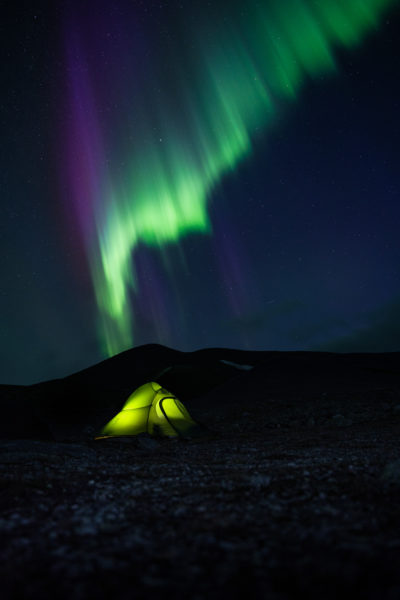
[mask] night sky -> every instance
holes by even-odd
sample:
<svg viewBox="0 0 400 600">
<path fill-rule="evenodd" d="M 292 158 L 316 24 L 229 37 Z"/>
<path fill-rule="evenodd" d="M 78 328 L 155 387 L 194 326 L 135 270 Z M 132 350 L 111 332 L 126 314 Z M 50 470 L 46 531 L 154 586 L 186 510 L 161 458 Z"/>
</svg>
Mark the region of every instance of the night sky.
<svg viewBox="0 0 400 600">
<path fill-rule="evenodd" d="M 399 65 L 400 2 L 385 0 L 289 0 L 192 2 L 113 1 L 77 2 L 5 2 L 1 15 L 2 88 L 1 92 L 0 311 L 0 382 L 26 384 L 71 373 L 132 346 L 154 342 L 185 350 L 216 346 L 263 350 L 323 350 L 345 352 L 400 351 L 400 182 L 399 178 L 400 100 Z"/>
</svg>

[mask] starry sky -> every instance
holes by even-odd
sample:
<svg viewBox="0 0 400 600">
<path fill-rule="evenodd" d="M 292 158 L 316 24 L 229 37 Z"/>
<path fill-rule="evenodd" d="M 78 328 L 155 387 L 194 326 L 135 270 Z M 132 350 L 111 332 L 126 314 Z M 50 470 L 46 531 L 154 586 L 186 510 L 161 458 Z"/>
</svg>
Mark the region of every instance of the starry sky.
<svg viewBox="0 0 400 600">
<path fill-rule="evenodd" d="M 386 0 L 298 0 L 254 2 L 169 2 L 110 1 L 90 2 L 6 2 L 0 26 L 2 47 L 0 253 L 1 269 L 0 304 L 0 382 L 26 384 L 65 375 L 133 346 L 155 341 L 184 351 L 213 346 L 271 350 L 315 350 L 349 352 L 400 351 L 399 138 L 399 2 Z"/>
</svg>

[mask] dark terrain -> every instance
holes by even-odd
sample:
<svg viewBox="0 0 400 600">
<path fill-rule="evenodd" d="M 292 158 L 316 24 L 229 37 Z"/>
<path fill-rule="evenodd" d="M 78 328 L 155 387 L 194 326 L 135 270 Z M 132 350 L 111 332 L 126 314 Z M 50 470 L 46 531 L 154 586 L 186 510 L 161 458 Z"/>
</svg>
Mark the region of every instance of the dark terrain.
<svg viewBox="0 0 400 600">
<path fill-rule="evenodd" d="M 0 449 L 1 478 L 0 499 L 0 587 L 1 599 L 172 598 L 263 598 L 282 600 L 286 598 L 336 599 L 345 594 L 359 599 L 396 600 L 400 598 L 400 354 L 355 354 L 252 352 L 214 349 L 185 354 L 156 345 L 137 348 L 69 377 L 26 387 L 0 386 L 2 413 Z M 119 410 L 131 391 L 148 380 L 157 380 L 181 399 L 195 419 L 208 426 L 203 436 L 195 439 L 160 439 L 142 435 L 135 438 L 93 441 L 96 431 Z M 220 359 L 253 366 L 253 370 L 240 370 Z"/>
</svg>

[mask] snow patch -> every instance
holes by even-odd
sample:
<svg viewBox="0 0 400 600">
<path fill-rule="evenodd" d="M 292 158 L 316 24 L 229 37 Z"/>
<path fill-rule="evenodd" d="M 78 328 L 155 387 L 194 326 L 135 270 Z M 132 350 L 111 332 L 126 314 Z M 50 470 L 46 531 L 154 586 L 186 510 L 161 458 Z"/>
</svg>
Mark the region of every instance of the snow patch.
<svg viewBox="0 0 400 600">
<path fill-rule="evenodd" d="M 237 363 L 231 361 L 220 359 L 220 362 L 234 367 L 240 370 L 243 370 L 248 371 L 253 369 L 254 367 L 253 365 L 249 365 Z"/>
</svg>

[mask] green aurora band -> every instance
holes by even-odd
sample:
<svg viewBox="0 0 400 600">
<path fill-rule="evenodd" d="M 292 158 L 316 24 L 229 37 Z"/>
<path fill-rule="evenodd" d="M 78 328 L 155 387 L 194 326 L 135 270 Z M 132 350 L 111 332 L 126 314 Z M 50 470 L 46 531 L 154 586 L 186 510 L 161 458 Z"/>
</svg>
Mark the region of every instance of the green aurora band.
<svg viewBox="0 0 400 600">
<path fill-rule="evenodd" d="M 368 32 L 377 30 L 385 11 L 396 4 L 398 0 L 272 0 L 231 7 L 229 14 L 208 7 L 208 15 L 196 8 L 180 27 L 175 45 L 165 59 L 165 69 L 172 60 L 174 77 L 173 85 L 164 85 L 163 78 L 157 68 L 148 75 L 149 82 L 141 94 L 137 92 L 133 103 L 135 114 L 135 131 L 131 141 L 124 144 L 124 173 L 109 171 L 100 182 L 91 184 L 93 220 L 95 224 L 95 234 L 87 236 L 88 253 L 99 312 L 99 333 L 105 353 L 112 355 L 133 346 L 134 324 L 132 293 L 138 293 L 133 257 L 140 244 L 162 248 L 165 244 L 177 242 L 190 232 L 211 233 L 212 229 L 207 210 L 208 199 L 219 181 L 251 153 L 255 137 L 273 125 L 278 111 L 290 100 L 295 100 L 306 81 L 336 70 L 334 49 L 356 47 Z M 96 162 L 96 155 L 92 152 L 91 163 Z"/>
</svg>

